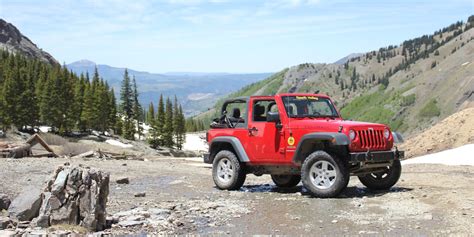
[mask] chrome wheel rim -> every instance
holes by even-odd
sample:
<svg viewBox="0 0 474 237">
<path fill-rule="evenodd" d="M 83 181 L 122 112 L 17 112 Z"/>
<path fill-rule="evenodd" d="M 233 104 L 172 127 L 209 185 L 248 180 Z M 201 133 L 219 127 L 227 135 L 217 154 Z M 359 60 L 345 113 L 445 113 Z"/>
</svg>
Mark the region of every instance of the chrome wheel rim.
<svg viewBox="0 0 474 237">
<path fill-rule="evenodd" d="M 330 162 L 326 161 L 316 161 L 312 166 L 310 170 L 310 177 L 311 183 L 315 186 L 320 189 L 327 189 L 332 187 L 335 182 L 337 177 L 337 173 L 335 168 Z"/>
<path fill-rule="evenodd" d="M 217 175 L 219 180 L 224 183 L 227 183 L 231 181 L 233 177 L 234 173 L 234 167 L 231 161 L 227 158 L 223 158 L 218 162 L 217 169 Z"/>
</svg>

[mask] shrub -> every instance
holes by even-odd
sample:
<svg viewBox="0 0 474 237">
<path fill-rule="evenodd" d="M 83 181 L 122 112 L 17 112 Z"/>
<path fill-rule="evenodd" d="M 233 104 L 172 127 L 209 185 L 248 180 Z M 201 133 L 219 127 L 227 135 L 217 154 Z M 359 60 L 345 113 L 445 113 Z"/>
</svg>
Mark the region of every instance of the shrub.
<svg viewBox="0 0 474 237">
<path fill-rule="evenodd" d="M 432 99 L 426 103 L 424 107 L 420 110 L 419 115 L 421 117 L 429 118 L 434 117 L 436 117 L 440 115 L 440 110 L 438 106 L 437 105 L 437 101 L 434 99 Z"/>
<path fill-rule="evenodd" d="M 414 104 L 414 103 L 416 99 L 416 95 L 414 94 L 410 94 L 410 95 L 402 97 L 401 104 L 401 106 L 409 106 L 413 104 Z"/>
</svg>

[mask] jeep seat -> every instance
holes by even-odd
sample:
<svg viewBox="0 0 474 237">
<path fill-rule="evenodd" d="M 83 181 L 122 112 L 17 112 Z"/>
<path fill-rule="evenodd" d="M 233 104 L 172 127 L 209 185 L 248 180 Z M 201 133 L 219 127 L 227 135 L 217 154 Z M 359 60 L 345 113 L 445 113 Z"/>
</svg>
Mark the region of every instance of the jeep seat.
<svg viewBox="0 0 474 237">
<path fill-rule="evenodd" d="M 261 105 L 257 104 L 254 107 L 254 112 L 253 110 L 254 118 L 253 116 L 254 121 L 266 121 L 266 117 L 264 115 L 265 111 L 265 107 Z"/>
<path fill-rule="evenodd" d="M 244 119 L 241 118 L 241 113 L 239 108 L 234 108 L 232 112 L 231 117 L 229 117 L 229 119 L 232 123 L 236 124 L 234 123 L 244 123 Z"/>
</svg>

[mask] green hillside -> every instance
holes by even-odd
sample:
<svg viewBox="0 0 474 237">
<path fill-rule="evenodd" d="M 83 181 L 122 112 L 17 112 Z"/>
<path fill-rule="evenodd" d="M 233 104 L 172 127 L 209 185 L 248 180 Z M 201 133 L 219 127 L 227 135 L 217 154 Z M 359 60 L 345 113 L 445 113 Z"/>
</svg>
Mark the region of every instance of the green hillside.
<svg viewBox="0 0 474 237">
<path fill-rule="evenodd" d="M 353 58 L 343 64 L 321 64 L 305 63 L 285 69 L 262 81 L 251 84 L 228 96 L 232 97 L 254 95 L 271 95 L 282 92 L 318 92 L 331 96 L 336 102 L 344 118 L 389 124 L 392 128 L 409 135 L 432 124 L 445 117 L 464 108 L 474 106 L 474 67 L 472 63 L 474 56 L 474 16 L 470 16 L 466 23 L 461 21 L 450 25 L 431 34 L 404 41 L 399 45 L 393 45 L 374 50 Z M 211 117 L 216 117 L 222 101 L 218 101 L 214 108 L 194 118 L 208 124 Z"/>
</svg>

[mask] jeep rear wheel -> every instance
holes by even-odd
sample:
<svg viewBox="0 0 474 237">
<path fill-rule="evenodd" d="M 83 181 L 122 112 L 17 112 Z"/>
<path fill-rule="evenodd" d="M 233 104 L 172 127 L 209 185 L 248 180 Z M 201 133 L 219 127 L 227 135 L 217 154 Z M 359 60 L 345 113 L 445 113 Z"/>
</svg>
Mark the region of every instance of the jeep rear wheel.
<svg viewBox="0 0 474 237">
<path fill-rule="evenodd" d="M 302 166 L 302 181 L 305 188 L 314 196 L 323 198 L 334 197 L 338 195 L 347 187 L 349 180 L 349 172 L 345 165 L 338 159 L 323 151 L 316 151 L 309 155 L 305 160 Z"/>
<path fill-rule="evenodd" d="M 279 187 L 285 188 L 292 187 L 296 186 L 300 181 L 301 180 L 301 176 L 299 175 L 271 175 L 271 177 L 274 183 Z"/>
<path fill-rule="evenodd" d="M 401 165 L 399 160 L 395 160 L 392 165 L 387 167 L 385 171 L 377 172 L 359 176 L 358 177 L 361 183 L 365 185 L 367 188 L 375 190 L 381 190 L 388 189 L 395 185 L 399 179 L 401 175 Z"/>
<path fill-rule="evenodd" d="M 241 164 L 236 156 L 233 152 L 226 150 L 222 150 L 216 154 L 213 164 L 213 178 L 214 182 L 219 189 L 232 190 L 237 190 L 242 186 L 246 179 L 246 175 L 243 164 Z"/>
</svg>

